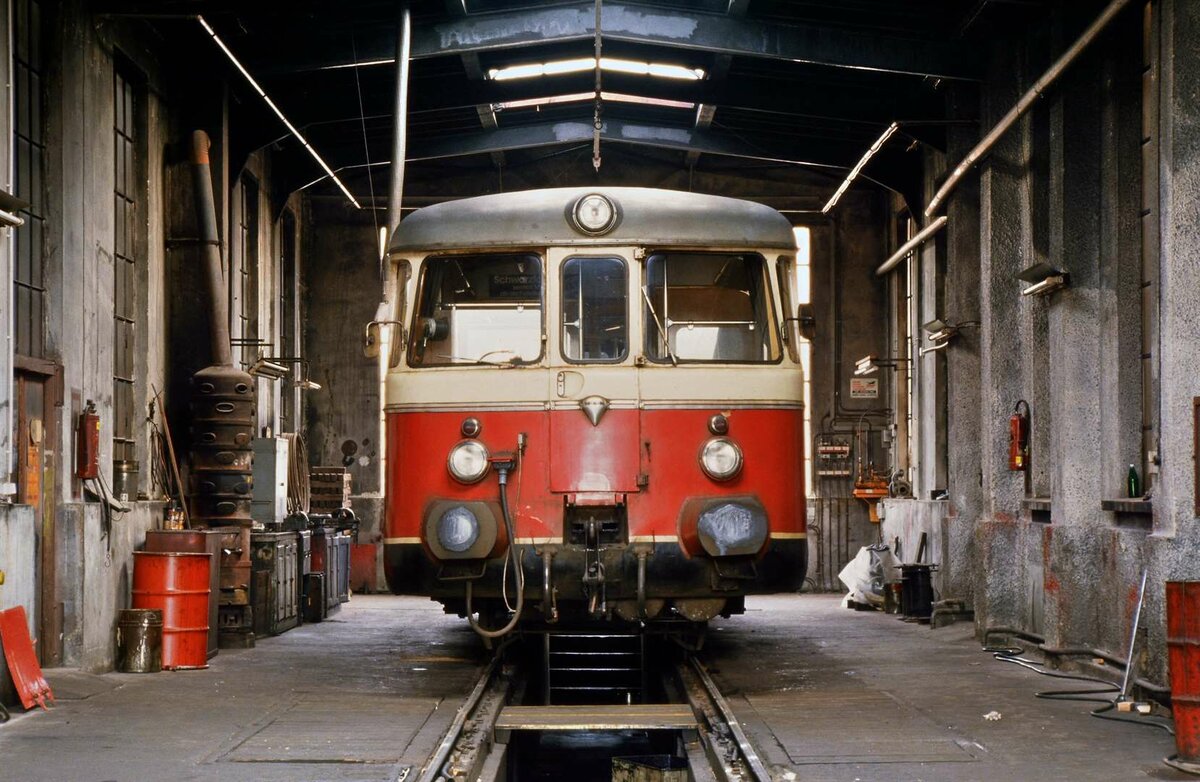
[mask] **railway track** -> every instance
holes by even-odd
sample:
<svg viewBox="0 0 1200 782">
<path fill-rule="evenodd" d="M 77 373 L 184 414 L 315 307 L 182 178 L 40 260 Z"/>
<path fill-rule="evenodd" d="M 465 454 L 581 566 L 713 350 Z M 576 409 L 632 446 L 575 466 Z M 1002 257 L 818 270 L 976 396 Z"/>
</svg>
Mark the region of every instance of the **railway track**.
<svg viewBox="0 0 1200 782">
<path fill-rule="evenodd" d="M 655 757 L 671 758 L 672 768 L 687 768 L 687 778 L 695 782 L 771 782 L 773 776 L 702 662 L 693 653 L 646 676 L 657 679 L 657 702 L 633 702 L 630 693 L 625 694 L 626 703 L 590 702 L 528 705 L 527 696 L 536 693 L 540 702 L 548 698 L 549 688 L 531 687 L 535 666 L 510 657 L 500 649 L 486 666 L 434 751 L 414 778 L 418 782 L 498 782 L 520 778 L 522 740 L 537 734 L 559 737 L 569 737 L 609 735 L 618 743 L 631 736 L 650 737 L 658 748 L 669 747 L 668 751 Z M 606 669 L 581 668 L 601 677 Z M 574 759 L 569 752 L 563 754 L 564 764 Z M 643 754 L 635 750 L 624 754 Z"/>
</svg>

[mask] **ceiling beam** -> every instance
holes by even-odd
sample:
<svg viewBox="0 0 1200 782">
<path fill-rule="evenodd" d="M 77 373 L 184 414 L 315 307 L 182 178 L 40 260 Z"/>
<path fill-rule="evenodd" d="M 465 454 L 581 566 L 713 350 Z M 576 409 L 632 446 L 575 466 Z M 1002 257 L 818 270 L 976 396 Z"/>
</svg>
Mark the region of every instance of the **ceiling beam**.
<svg viewBox="0 0 1200 782">
<path fill-rule="evenodd" d="M 945 117 L 945 94 L 930 89 L 908 94 L 817 82 L 786 84 L 760 78 L 745 77 L 718 83 L 707 80 L 695 82 L 656 79 L 609 72 L 604 78 L 605 91 L 662 99 L 847 124 L 863 123 L 867 135 L 897 119 L 903 123 L 938 122 Z M 506 102 L 589 92 L 594 89 L 594 75 L 589 73 L 497 82 L 460 80 L 440 83 L 436 89 L 415 89 L 410 95 L 410 113 L 415 115 L 499 104 Z M 302 126 L 347 118 L 359 121 L 359 107 L 352 92 L 323 89 L 321 102 L 311 100 L 307 85 L 303 90 L 276 89 L 281 105 L 288 106 Z M 365 112 L 368 117 L 391 115 L 390 92 L 368 91 L 364 93 Z"/>
<path fill-rule="evenodd" d="M 820 153 L 805 154 L 798 149 L 771 149 L 695 128 L 667 127 L 609 119 L 603 122 L 601 136 L 602 142 L 647 146 L 684 152 L 697 151 L 702 153 L 825 169 L 836 175 L 854 163 L 843 156 Z M 568 121 L 499 128 L 485 132 L 458 135 L 412 142 L 408 157 L 408 161 L 423 161 L 574 143 L 590 143 L 594 127 L 590 121 Z"/>
<path fill-rule="evenodd" d="M 718 54 L 713 59 L 713 63 L 707 79 L 712 83 L 721 83 L 725 82 L 732 65 L 732 56 L 728 54 Z M 696 108 L 694 126 L 699 129 L 707 129 L 711 127 L 718 107 L 714 104 L 700 103 Z M 744 17 L 749 5 L 748 0 L 729 0 L 726 12 L 727 17 L 740 18 Z M 700 153 L 696 151 L 691 151 L 686 154 L 685 165 L 689 168 L 694 168 L 699 160 Z"/>
<path fill-rule="evenodd" d="M 978 80 L 981 70 L 979 54 L 961 42 L 889 37 L 873 33 L 813 25 L 787 25 L 679 9 L 657 8 L 610 0 L 603 5 L 603 34 L 606 40 L 651 45 L 729 55 L 769 58 L 837 67 L 956 79 Z M 418 59 L 590 39 L 594 36 L 594 4 L 580 4 L 473 15 L 415 27 L 413 37 L 413 59 Z M 264 60 L 260 65 L 279 71 L 300 71 L 353 64 L 335 47 L 319 45 L 317 40 L 292 48 L 284 66 Z M 394 47 L 382 29 L 377 40 L 365 43 L 359 51 L 359 61 L 393 57 Z M 269 51 L 262 56 L 274 59 Z"/>
</svg>

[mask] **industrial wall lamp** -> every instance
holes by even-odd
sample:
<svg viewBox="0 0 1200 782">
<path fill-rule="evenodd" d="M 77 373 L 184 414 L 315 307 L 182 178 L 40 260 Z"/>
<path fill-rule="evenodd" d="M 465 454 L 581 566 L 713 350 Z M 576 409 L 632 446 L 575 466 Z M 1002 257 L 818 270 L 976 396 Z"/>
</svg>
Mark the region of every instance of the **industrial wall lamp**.
<svg viewBox="0 0 1200 782">
<path fill-rule="evenodd" d="M 873 355 L 869 355 L 856 361 L 854 376 L 868 376 L 876 373 L 882 367 L 890 367 L 894 368 L 903 363 L 909 363 L 908 359 L 895 358 L 893 359 L 879 359 Z"/>
<path fill-rule="evenodd" d="M 1044 263 L 1038 263 L 1027 268 L 1017 275 L 1019 280 L 1032 284 L 1022 291 L 1022 296 L 1041 295 L 1047 295 L 1068 286 L 1070 282 L 1070 273 Z"/>
<path fill-rule="evenodd" d="M 294 364 L 300 366 L 300 373 L 294 384 L 298 388 L 302 390 L 320 390 L 321 386 L 309 379 L 308 363 L 306 359 L 295 357 L 287 357 L 265 356 L 260 355 L 248 371 L 252 376 L 263 377 L 274 380 L 282 379 L 293 371 L 287 365 Z"/>
<path fill-rule="evenodd" d="M 931 346 L 919 348 L 919 356 L 923 356 L 929 353 L 946 349 L 952 340 L 957 336 L 961 329 L 967 326 L 978 326 L 980 321 L 967 321 L 956 324 L 946 322 L 938 318 L 925 322 L 922 327 L 928 336 Z"/>
</svg>

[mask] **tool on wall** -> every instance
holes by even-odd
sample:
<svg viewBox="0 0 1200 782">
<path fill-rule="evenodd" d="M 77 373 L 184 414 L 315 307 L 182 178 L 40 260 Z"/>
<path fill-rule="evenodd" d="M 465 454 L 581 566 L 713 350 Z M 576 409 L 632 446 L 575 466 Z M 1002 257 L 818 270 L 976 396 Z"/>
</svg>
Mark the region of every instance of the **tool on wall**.
<svg viewBox="0 0 1200 782">
<path fill-rule="evenodd" d="M 1017 402 L 1014 408 L 1014 412 L 1009 418 L 1010 439 L 1009 446 L 1009 469 L 1013 471 L 1028 471 L 1029 444 L 1031 413 L 1029 404 L 1023 399 Z"/>
</svg>

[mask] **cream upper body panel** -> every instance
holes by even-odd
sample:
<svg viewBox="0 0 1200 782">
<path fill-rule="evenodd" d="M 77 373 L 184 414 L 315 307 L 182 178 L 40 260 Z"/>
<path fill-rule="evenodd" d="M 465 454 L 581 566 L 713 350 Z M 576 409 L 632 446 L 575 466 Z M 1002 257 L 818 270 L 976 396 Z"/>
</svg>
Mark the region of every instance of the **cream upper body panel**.
<svg viewBox="0 0 1200 782">
<path fill-rule="evenodd" d="M 599 395 L 609 399 L 614 407 L 639 406 L 644 407 L 728 404 L 739 406 L 799 406 L 802 401 L 803 373 L 785 346 L 777 363 L 656 363 L 644 359 L 645 330 L 656 326 L 643 317 L 643 265 L 636 247 L 585 248 L 555 246 L 537 254 L 544 258 L 543 351 L 538 362 L 514 366 L 464 365 L 425 367 L 410 367 L 406 358 L 386 375 L 386 409 L 550 409 L 575 405 L 584 396 Z M 567 259 L 577 257 L 617 257 L 627 264 L 629 351 L 621 362 L 600 364 L 569 362 L 562 353 L 562 330 L 558 327 L 561 296 L 561 266 Z M 775 261 L 779 252 L 757 248 L 741 248 L 739 252 L 758 252 L 767 259 L 772 289 L 771 300 L 779 327 L 784 326 Z M 405 292 L 405 314 L 414 312 L 422 257 L 408 258 L 414 270 Z"/>
<path fill-rule="evenodd" d="M 701 405 L 800 406 L 802 398 L 802 372 L 787 341 L 798 339 L 780 293 L 780 260 L 794 258 L 794 236 L 786 218 L 764 205 L 723 197 L 652 189 L 599 187 L 554 189 L 484 196 L 424 208 L 403 220 L 392 240 L 388 254 L 392 264 L 407 265 L 408 273 L 394 276 L 400 286 L 392 318 L 412 329 L 423 272 L 429 260 L 448 256 L 527 253 L 542 263 L 542 300 L 540 314 L 533 305 L 522 307 L 516 317 L 525 346 L 520 357 L 531 359 L 538 343 L 530 331 L 541 317 L 540 357 L 527 363 L 497 365 L 457 363 L 418 367 L 406 352 L 384 380 L 386 409 L 550 409 L 578 405 L 578 400 L 591 395 L 605 396 L 615 408 Z M 647 258 L 657 252 L 687 254 L 755 254 L 765 259 L 767 296 L 779 360 L 736 363 L 655 361 L 646 354 L 654 334 L 663 334 L 663 325 L 646 312 Z M 575 257 L 616 259 L 625 266 L 627 345 L 623 358 L 576 363 L 565 358 L 564 332 L 571 315 L 563 312 L 563 265 Z M 572 210 L 585 196 L 598 192 L 615 204 L 617 219 L 603 235 L 587 236 L 572 221 Z M 470 358 L 513 353 L 491 347 L 518 348 L 493 334 L 494 345 L 471 343 L 472 352 L 447 352 Z M 462 322 L 475 317 L 475 334 L 488 335 L 486 307 L 463 310 Z M 701 329 L 675 337 L 702 337 Z"/>
</svg>

